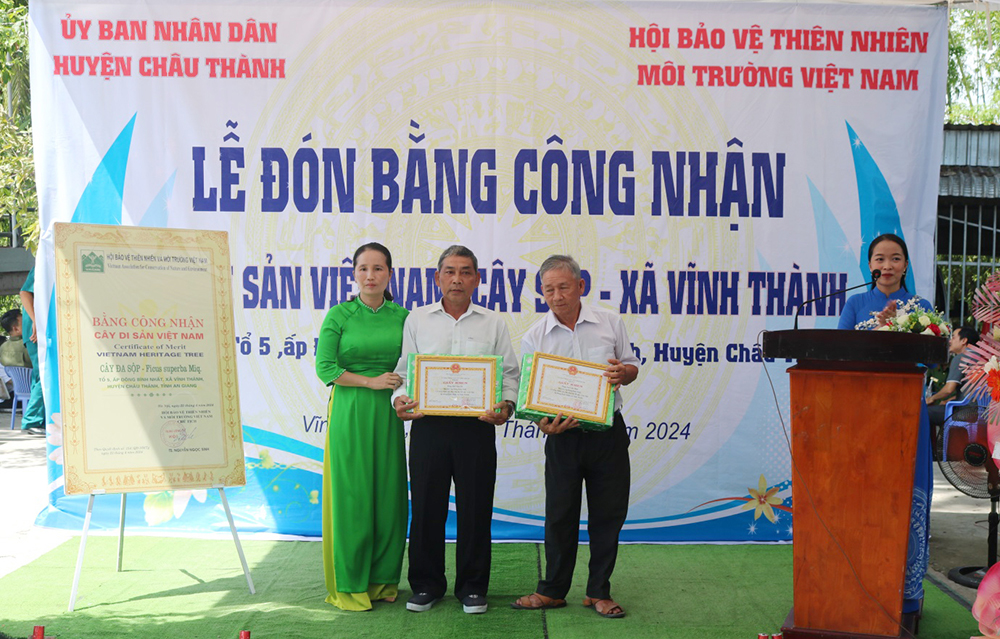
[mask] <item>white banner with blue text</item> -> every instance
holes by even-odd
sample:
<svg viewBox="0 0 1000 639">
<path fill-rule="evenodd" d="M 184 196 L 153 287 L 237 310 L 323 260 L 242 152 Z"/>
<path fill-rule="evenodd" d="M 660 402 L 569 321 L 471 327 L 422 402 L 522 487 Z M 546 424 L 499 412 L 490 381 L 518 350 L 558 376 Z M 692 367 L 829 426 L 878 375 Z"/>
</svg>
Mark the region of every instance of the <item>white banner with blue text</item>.
<svg viewBox="0 0 1000 639">
<path fill-rule="evenodd" d="M 240 530 L 319 536 L 327 396 L 313 369 L 318 329 L 327 311 L 356 293 L 351 260 L 355 247 L 375 239 L 391 248 L 395 269 L 389 290 L 409 310 L 441 299 L 433 279 L 439 253 L 450 244 L 465 244 L 477 253 L 482 280 L 473 301 L 503 315 L 518 352 L 522 336 L 546 311 L 536 271 L 548 254 L 572 253 L 585 271 L 586 303 L 621 313 L 641 365 L 638 380 L 624 390 L 632 470 L 629 515 L 621 538 L 634 541 L 776 541 L 792 537 L 791 468 L 787 439 L 788 361 L 762 362 L 760 331 L 790 328 L 799 303 L 868 280 L 867 245 L 878 233 L 898 232 L 910 246 L 909 290 L 933 298 L 933 242 L 946 75 L 947 9 L 939 7 L 737 3 L 322 0 L 191 3 L 157 0 L 139 3 L 39 1 L 30 3 L 33 123 L 42 233 L 35 289 L 48 424 L 50 504 L 38 521 L 50 526 L 79 527 L 87 500 L 63 492 L 61 423 L 53 298 L 53 222 L 72 222 L 228 231 L 247 484 L 228 493 Z M 531 422 L 513 420 L 495 429 L 499 463 L 492 530 L 496 539 L 540 539 L 544 520 L 544 437 Z M 218 501 L 204 491 L 167 491 L 134 496 L 128 524 L 187 531 L 226 529 Z M 834 327 L 847 296 L 839 294 L 804 307 L 800 327 Z M 99 501 L 93 525 L 114 527 L 119 506 Z"/>
</svg>

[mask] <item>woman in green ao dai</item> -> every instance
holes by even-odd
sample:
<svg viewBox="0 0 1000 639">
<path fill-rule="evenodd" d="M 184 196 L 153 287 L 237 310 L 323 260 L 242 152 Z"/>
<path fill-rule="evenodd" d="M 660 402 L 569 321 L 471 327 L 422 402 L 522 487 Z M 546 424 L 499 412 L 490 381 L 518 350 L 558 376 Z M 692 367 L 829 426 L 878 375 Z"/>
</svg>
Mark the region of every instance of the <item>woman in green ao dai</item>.
<svg viewBox="0 0 1000 639">
<path fill-rule="evenodd" d="M 374 242 L 361 246 L 354 255 L 354 275 L 361 292 L 356 298 L 331 308 L 322 325 L 317 347 L 316 370 L 320 381 L 331 387 L 323 480 L 323 561 L 328 603 L 344 610 L 370 610 L 375 600 L 395 601 L 401 572 L 407 521 L 407 491 L 403 425 L 390 404 L 390 396 L 402 381 L 393 371 L 401 354 L 402 330 L 408 311 L 391 301 L 387 288 L 392 272 L 391 254 L 386 247 Z"/>
</svg>

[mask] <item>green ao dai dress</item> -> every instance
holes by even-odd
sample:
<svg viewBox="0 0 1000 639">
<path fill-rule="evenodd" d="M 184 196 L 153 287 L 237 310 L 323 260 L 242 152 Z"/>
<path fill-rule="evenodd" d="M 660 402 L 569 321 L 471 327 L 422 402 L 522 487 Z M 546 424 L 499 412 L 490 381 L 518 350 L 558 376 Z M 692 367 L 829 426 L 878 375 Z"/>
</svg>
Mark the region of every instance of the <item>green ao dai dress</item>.
<svg viewBox="0 0 1000 639">
<path fill-rule="evenodd" d="M 334 385 L 335 380 L 346 371 L 371 378 L 394 370 L 401 352 L 403 323 L 409 311 L 388 300 L 374 311 L 358 298 L 332 307 L 322 325 L 317 347 L 316 368 L 320 381 L 331 387 L 323 478 L 323 561 L 328 603 L 345 610 L 371 610 L 373 600 L 395 597 L 402 567 L 407 521 L 407 487 L 403 426 L 389 402 L 393 390 Z"/>
</svg>

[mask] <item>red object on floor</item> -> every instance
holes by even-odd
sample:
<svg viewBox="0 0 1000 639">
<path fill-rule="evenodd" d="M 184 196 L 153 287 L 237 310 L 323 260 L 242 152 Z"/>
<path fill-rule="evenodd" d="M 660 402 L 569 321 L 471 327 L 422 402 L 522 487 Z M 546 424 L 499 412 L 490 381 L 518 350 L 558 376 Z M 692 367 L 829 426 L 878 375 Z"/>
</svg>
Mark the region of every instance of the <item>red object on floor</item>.
<svg viewBox="0 0 1000 639">
<path fill-rule="evenodd" d="M 251 632 L 248 630 L 244 630 L 239 632 L 239 639 L 250 639 Z"/>
<path fill-rule="evenodd" d="M 45 639 L 44 634 L 44 626 L 34 626 L 32 637 L 32 639 Z"/>
</svg>

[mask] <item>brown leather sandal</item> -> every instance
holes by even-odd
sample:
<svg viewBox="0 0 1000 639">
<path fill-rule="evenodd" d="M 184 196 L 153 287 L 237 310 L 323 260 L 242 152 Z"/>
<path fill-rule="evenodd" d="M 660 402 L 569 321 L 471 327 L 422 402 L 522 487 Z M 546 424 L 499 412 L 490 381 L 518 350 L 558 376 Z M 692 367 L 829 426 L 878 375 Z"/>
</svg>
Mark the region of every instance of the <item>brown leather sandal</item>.
<svg viewBox="0 0 1000 639">
<path fill-rule="evenodd" d="M 611 599 L 597 599 L 586 597 L 583 601 L 584 607 L 593 607 L 594 611 L 599 615 L 606 618 L 621 618 L 627 615 L 622 607 Z M 600 604 L 604 604 L 602 612 Z"/>
</svg>

